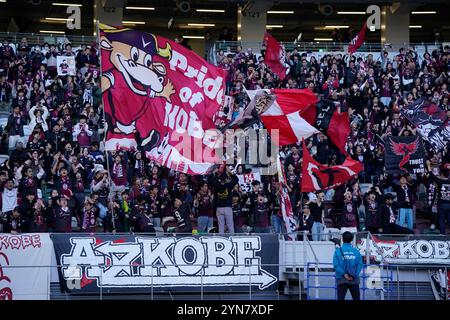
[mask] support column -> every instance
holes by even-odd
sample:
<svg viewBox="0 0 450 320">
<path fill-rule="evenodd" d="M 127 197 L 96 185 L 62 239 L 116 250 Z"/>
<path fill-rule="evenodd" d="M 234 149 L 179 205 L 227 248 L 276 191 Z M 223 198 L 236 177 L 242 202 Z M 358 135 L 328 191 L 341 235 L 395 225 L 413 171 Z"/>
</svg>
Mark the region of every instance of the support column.
<svg viewBox="0 0 450 320">
<path fill-rule="evenodd" d="M 250 47 L 254 49 L 259 49 L 260 45 L 263 40 L 264 34 L 266 30 L 267 18 L 267 10 L 273 5 L 272 1 L 267 1 L 261 0 L 259 1 L 249 2 L 249 5 L 238 6 L 238 22 L 237 31 L 238 36 L 237 40 L 242 42 L 243 48 L 244 50 Z"/>
<path fill-rule="evenodd" d="M 390 6 L 383 6 L 382 10 L 381 23 L 381 43 L 388 43 L 392 45 L 393 49 L 398 49 L 408 45 L 410 41 L 410 13 L 418 5 L 394 3 Z"/>
<path fill-rule="evenodd" d="M 123 18 L 123 9 L 126 3 L 126 0 L 94 0 L 94 36 L 97 32 L 97 20 L 101 23 L 106 24 L 112 26 L 121 27 Z"/>
</svg>

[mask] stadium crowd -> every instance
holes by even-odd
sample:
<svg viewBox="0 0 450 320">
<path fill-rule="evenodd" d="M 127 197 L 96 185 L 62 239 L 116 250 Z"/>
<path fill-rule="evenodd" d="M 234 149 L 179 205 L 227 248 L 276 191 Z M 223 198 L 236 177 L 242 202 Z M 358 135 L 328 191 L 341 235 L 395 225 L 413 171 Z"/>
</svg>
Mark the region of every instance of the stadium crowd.
<svg viewBox="0 0 450 320">
<path fill-rule="evenodd" d="M 190 176 L 161 167 L 146 159 L 141 151 L 119 151 L 106 154 L 103 150 L 104 125 L 99 72 L 98 47 L 94 44 L 74 48 L 69 44 L 29 44 L 25 38 L 13 45 L 5 38 L 0 49 L 0 108 L 9 115 L 6 126 L 1 128 L 0 153 L 6 159 L 0 166 L 1 215 L 3 232 L 154 232 L 158 230 L 182 232 L 229 232 L 286 233 L 280 209 L 280 185 L 273 176 L 262 176 L 261 181 L 254 181 L 248 193 L 238 184 L 238 175 L 258 171 L 245 165 L 220 167 L 208 176 Z M 417 135 L 416 130 L 399 115 L 402 107 L 423 96 L 427 97 L 447 112 L 450 118 L 448 82 L 450 71 L 450 48 L 446 47 L 420 56 L 412 48 L 402 49 L 391 60 L 385 51 L 378 60 L 372 54 L 350 57 L 335 53 L 302 53 L 295 49 L 285 55 L 291 71 L 283 82 L 264 64 L 264 48 L 257 55 L 250 49 L 243 51 L 240 47 L 233 53 L 217 52 L 216 64 L 229 72 L 226 80 L 227 94 L 234 97 L 233 119 L 249 102 L 244 89 L 273 88 L 310 88 L 322 98 L 333 100 L 342 111 L 348 111 L 352 130 L 346 146 L 349 155 L 364 163 L 365 170 L 347 184 L 315 194 L 300 193 L 302 157 L 300 144 L 281 148 L 280 153 L 286 172 L 287 185 L 299 231 L 308 231 L 313 240 L 321 240 L 327 226 L 355 231 L 368 230 L 374 233 L 414 233 L 416 212 L 420 209 L 431 222 L 431 229 L 437 228 L 443 235 L 450 224 L 449 155 L 448 148 L 436 153 L 428 146 L 426 173 L 395 176 L 385 173 L 383 139 L 389 135 Z M 307 139 L 308 148 L 316 160 L 324 164 L 339 164 L 343 157 L 322 133 Z M 58 75 L 56 56 L 75 56 L 76 76 Z M 421 189 L 425 196 L 424 206 L 418 206 Z"/>
</svg>

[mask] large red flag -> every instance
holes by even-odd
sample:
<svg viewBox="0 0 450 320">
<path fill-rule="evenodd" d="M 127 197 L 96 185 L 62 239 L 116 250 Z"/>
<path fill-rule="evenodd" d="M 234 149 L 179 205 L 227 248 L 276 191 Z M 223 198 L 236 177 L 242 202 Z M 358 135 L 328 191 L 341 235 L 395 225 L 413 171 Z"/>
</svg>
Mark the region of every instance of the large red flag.
<svg viewBox="0 0 450 320">
<path fill-rule="evenodd" d="M 311 105 L 317 102 L 317 98 L 313 92 L 308 89 L 276 89 L 270 90 L 266 89 L 265 91 L 272 94 L 276 97 L 275 101 L 267 100 L 270 104 L 267 107 L 259 105 L 261 120 L 270 133 L 273 130 L 279 130 L 279 145 L 282 146 L 296 143 L 314 134 L 320 132 L 299 115 Z M 246 90 L 251 100 L 252 100 L 263 92 L 263 90 Z"/>
<path fill-rule="evenodd" d="M 358 34 L 352 39 L 348 47 L 348 51 L 351 55 L 352 54 L 358 50 L 361 47 L 365 40 L 365 35 L 367 27 L 367 25 L 365 21 L 364 24 L 362 28 Z"/>
<path fill-rule="evenodd" d="M 264 38 L 264 42 L 266 46 L 266 51 L 264 59 L 267 66 L 283 81 L 286 76 L 289 69 L 285 63 L 285 51 L 282 45 L 272 36 L 266 32 Z"/>
<path fill-rule="evenodd" d="M 345 160 L 341 165 L 329 166 L 321 164 L 314 160 L 309 152 L 303 139 L 303 154 L 301 192 L 312 192 L 329 189 L 342 184 L 348 181 L 358 174 L 359 172 L 363 170 L 363 164 L 348 157 Z"/>
<path fill-rule="evenodd" d="M 204 174 L 217 161 L 214 149 L 215 143 L 220 136 L 215 130 L 213 118 L 222 104 L 225 87 L 224 79 L 226 74 L 224 70 L 208 63 L 192 51 L 170 40 L 144 32 L 130 29 L 120 29 L 104 26 L 100 33 L 103 101 L 106 115 L 107 129 L 105 145 L 107 150 L 143 148 L 147 157 L 166 167 L 191 174 Z"/>
<path fill-rule="evenodd" d="M 305 119 L 309 123 L 326 135 L 343 154 L 346 155 L 345 146 L 348 137 L 350 133 L 350 122 L 347 112 L 338 112 L 337 108 L 333 101 L 329 100 L 322 100 L 315 104 L 314 104 L 307 108 L 303 109 L 300 113 L 301 117 Z"/>
</svg>

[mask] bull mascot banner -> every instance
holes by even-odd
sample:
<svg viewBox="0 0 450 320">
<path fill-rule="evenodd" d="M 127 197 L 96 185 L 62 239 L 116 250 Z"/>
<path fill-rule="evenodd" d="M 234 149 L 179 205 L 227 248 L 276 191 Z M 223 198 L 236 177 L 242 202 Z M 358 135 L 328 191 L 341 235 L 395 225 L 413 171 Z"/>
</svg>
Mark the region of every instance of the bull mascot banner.
<svg viewBox="0 0 450 320">
<path fill-rule="evenodd" d="M 215 148 L 221 137 L 214 124 L 214 117 L 223 102 L 226 72 L 222 69 L 209 64 L 192 51 L 173 41 L 144 32 L 125 28 L 118 29 L 101 24 L 100 37 L 103 99 L 107 128 L 105 147 L 108 151 L 122 149 L 129 150 L 142 149 L 147 157 L 159 164 L 175 170 L 191 174 L 205 174 L 216 161 Z"/>
</svg>

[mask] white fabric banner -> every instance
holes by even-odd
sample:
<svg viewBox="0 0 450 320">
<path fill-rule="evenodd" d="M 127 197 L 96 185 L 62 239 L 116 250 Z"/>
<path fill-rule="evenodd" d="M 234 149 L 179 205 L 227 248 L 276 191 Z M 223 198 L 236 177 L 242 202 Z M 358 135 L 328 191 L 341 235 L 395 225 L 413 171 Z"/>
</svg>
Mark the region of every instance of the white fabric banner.
<svg viewBox="0 0 450 320">
<path fill-rule="evenodd" d="M 250 192 L 253 190 L 252 186 L 252 182 L 256 180 L 260 182 L 261 182 L 261 177 L 260 173 L 255 172 L 254 174 L 252 171 L 252 173 L 240 175 L 237 175 L 237 176 L 239 180 L 239 184 L 243 192 L 249 193 Z"/>
<path fill-rule="evenodd" d="M 50 273 L 51 257 L 53 249 L 53 244 L 48 234 L 22 234 L 18 235 L 6 234 L 0 234 L 0 300 L 49 300 L 50 296 Z"/>
</svg>

